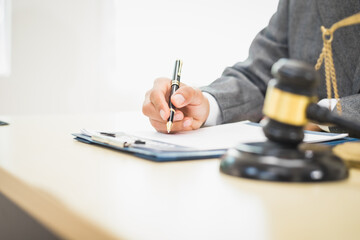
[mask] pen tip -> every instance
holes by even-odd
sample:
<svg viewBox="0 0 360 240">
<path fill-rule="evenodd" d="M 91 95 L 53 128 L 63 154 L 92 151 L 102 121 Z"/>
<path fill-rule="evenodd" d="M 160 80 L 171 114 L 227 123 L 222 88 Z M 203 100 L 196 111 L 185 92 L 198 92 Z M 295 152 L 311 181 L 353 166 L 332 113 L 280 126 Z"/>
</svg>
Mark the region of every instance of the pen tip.
<svg viewBox="0 0 360 240">
<path fill-rule="evenodd" d="M 167 122 L 167 126 L 166 124 L 167 128 L 167 132 L 170 133 L 172 126 L 172 122 L 168 121 L 170 122 Z"/>
</svg>

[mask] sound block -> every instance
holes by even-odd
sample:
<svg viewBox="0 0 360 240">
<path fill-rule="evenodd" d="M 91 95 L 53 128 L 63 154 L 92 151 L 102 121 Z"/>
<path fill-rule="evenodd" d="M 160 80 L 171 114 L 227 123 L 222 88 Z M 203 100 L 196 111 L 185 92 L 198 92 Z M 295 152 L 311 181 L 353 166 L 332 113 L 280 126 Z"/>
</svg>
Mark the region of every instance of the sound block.
<svg viewBox="0 0 360 240">
<path fill-rule="evenodd" d="M 333 154 L 330 147 L 318 144 L 301 144 L 297 146 L 280 144 L 270 141 L 265 142 L 260 142 L 240 144 L 234 148 L 229 149 L 226 154 L 221 158 L 220 171 L 226 174 L 238 177 L 269 181 L 292 182 L 311 182 L 334 181 L 342 180 L 348 178 L 348 169 L 342 160 Z"/>
</svg>

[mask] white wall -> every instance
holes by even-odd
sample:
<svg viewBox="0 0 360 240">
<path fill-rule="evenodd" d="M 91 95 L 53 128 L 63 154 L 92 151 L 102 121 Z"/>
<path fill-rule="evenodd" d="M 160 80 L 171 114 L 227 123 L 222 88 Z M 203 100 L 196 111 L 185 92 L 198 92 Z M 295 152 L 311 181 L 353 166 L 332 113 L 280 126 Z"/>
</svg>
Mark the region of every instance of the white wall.
<svg viewBox="0 0 360 240">
<path fill-rule="evenodd" d="M 11 36 L 10 32 L 11 24 L 10 26 L 11 20 L 11 1 L 9 0 L 0 0 L 0 76 L 9 76 L 11 67 L 10 64 L 11 62 L 10 57 L 11 41 L 10 36 Z"/>
<path fill-rule="evenodd" d="M 224 68 L 246 58 L 249 45 L 256 33 L 265 26 L 276 9 L 277 0 L 254 0 L 250 1 L 240 0 L 134 0 L 130 1 L 118 0 L 12 0 L 12 68 L 10 77 L 0 77 L 0 115 L 16 114 L 109 112 L 128 110 L 140 110 L 144 94 L 152 85 L 153 80 L 159 76 L 171 76 L 175 59 L 180 58 L 184 60 L 183 73 L 183 81 L 194 86 L 201 86 L 209 83 L 221 75 Z"/>
</svg>

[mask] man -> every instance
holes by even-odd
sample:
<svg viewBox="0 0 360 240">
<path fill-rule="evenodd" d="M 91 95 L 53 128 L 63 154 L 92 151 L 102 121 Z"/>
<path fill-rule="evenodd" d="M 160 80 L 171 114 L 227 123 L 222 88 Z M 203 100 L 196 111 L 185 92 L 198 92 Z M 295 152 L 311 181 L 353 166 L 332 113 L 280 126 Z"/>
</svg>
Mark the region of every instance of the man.
<svg viewBox="0 0 360 240">
<path fill-rule="evenodd" d="M 269 25 L 258 34 L 251 45 L 248 59 L 226 69 L 221 77 L 208 86 L 198 89 L 183 84 L 171 98 L 172 103 L 177 107 L 172 132 L 197 129 L 204 125 L 213 125 L 244 120 L 259 121 L 262 117 L 262 108 L 268 81 L 272 78 L 271 73 L 271 68 L 274 63 L 281 58 L 290 58 L 304 61 L 315 66 L 323 45 L 321 26 L 328 28 L 337 22 L 360 11 L 360 0 L 354 0 L 343 1 L 337 0 L 280 0 L 277 11 L 270 20 Z M 334 39 L 332 43 L 334 64 L 336 69 L 337 81 L 342 109 L 344 116 L 350 118 L 358 118 L 360 114 L 360 24 L 338 29 L 334 34 Z M 166 122 L 169 116 L 168 98 L 170 90 L 170 79 L 162 78 L 155 80 L 153 88 L 146 93 L 143 109 L 143 113 L 148 116 L 152 125 L 157 131 L 166 132 Z M 325 79 L 323 68 L 320 68 L 321 82 L 318 88 L 318 97 L 324 101 L 327 97 Z"/>
</svg>

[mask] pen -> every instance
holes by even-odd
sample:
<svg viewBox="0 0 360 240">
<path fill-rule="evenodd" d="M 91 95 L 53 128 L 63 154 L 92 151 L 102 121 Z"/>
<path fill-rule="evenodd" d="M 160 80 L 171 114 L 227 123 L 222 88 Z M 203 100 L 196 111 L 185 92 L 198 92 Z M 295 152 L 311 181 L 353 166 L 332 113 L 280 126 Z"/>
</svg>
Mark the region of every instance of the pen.
<svg viewBox="0 0 360 240">
<path fill-rule="evenodd" d="M 0 121 L 0 126 L 4 125 L 8 125 L 8 123 L 6 122 Z"/>
<path fill-rule="evenodd" d="M 172 126 L 175 113 L 175 108 L 171 102 L 171 97 L 179 87 L 180 85 L 180 80 L 182 65 L 183 64 L 181 60 L 176 60 L 175 65 L 174 73 L 173 78 L 171 82 L 171 90 L 169 98 L 169 102 L 170 114 L 166 127 L 167 125 L 167 132 L 170 133 Z"/>
</svg>

